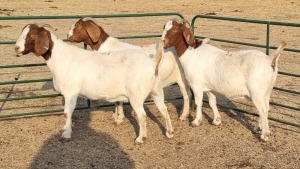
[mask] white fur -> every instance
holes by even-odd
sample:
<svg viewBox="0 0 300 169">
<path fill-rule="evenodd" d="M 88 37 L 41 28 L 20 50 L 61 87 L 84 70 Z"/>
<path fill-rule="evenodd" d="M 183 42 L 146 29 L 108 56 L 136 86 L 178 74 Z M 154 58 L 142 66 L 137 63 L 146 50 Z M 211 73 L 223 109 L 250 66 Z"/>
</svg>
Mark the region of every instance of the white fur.
<svg viewBox="0 0 300 169">
<path fill-rule="evenodd" d="M 29 26 L 26 26 L 23 30 L 20 36 L 16 42 L 16 44 L 25 44 L 26 38 L 27 35 L 29 31 L 30 31 Z M 24 45 L 18 45 L 19 49 L 19 51 L 24 51 L 25 47 Z M 19 54 L 18 52 L 17 54 Z"/>
<path fill-rule="evenodd" d="M 144 137 L 147 137 L 146 130 L 146 114 L 143 107 L 143 103 L 150 93 L 166 121 L 167 129 L 166 135 L 172 138 L 173 129 L 167 109 L 164 103 L 163 91 L 160 82 L 159 77 L 155 77 L 155 67 L 158 61 L 148 57 L 145 53 L 137 51 L 130 50 L 119 52 L 112 52 L 102 53 L 84 50 L 66 43 L 59 39 L 51 33 L 51 38 L 54 44 L 51 57 L 46 62 L 53 75 L 53 81 L 55 88 L 65 97 L 65 105 L 64 112 L 66 115 L 66 123 L 62 137 L 67 139 L 71 138 L 71 117 L 75 107 L 78 94 L 94 100 L 106 100 L 112 102 L 120 101 L 125 102 L 129 101 L 137 115 L 140 128 L 139 135 L 136 140 L 136 142 L 142 143 Z M 16 48 L 20 49 L 24 49 L 24 39 L 28 31 L 26 27 L 21 35 L 16 44 Z M 18 53 L 23 52 L 19 50 Z"/>
<path fill-rule="evenodd" d="M 167 31 L 171 29 L 173 25 L 172 24 L 172 20 L 171 20 L 167 22 L 165 26 L 164 31 L 163 31 L 161 39 L 164 40 L 165 38 L 165 34 L 166 36 Z"/>
<path fill-rule="evenodd" d="M 268 138 L 267 136 L 270 132 L 268 122 L 269 101 L 272 88 L 274 87 L 277 74 L 277 63 L 279 54 L 283 49 L 286 44 L 284 43 L 278 47 L 277 51 L 273 55 L 269 56 L 257 50 L 246 50 L 235 52 L 228 52 L 217 48 L 211 45 L 203 43 L 202 45 L 197 48 L 189 47 L 179 59 L 183 68 L 186 77 L 195 95 L 195 102 L 197 106 L 196 117 L 192 123 L 195 126 L 199 126 L 202 119 L 202 106 L 203 92 L 207 92 L 210 106 L 213 110 L 214 116 L 213 124 L 218 125 L 221 123 L 221 117 L 216 106 L 216 96 L 212 93 L 220 93 L 228 98 L 243 97 L 247 97 L 252 100 L 259 113 L 259 121 L 257 128 L 262 128 L 261 139 L 267 142 Z M 275 67 L 272 67 L 272 60 L 276 62 Z M 168 37 L 169 40 L 177 37 Z M 168 30 L 164 30 L 166 36 Z M 165 40 L 165 35 L 162 39 Z"/>
<path fill-rule="evenodd" d="M 72 36 L 73 35 L 73 31 L 69 31 L 67 35 L 68 38 Z M 73 24 L 70 29 L 71 30 L 73 30 L 75 28 L 75 24 Z"/>
<path fill-rule="evenodd" d="M 165 49 L 163 53 L 163 58 L 160 65 L 158 72 L 162 82 L 162 86 L 165 87 L 169 86 L 172 84 L 177 83 L 183 96 L 184 103 L 182 112 L 180 118 L 181 120 L 185 120 L 189 113 L 189 108 L 191 95 L 189 87 L 185 78 L 180 64 L 176 54 L 175 50 L 169 49 Z M 153 44 L 144 46 L 138 46 L 122 42 L 114 37 L 108 37 L 100 46 L 98 50 L 100 52 L 120 51 L 135 50 L 141 51 L 147 54 L 150 59 L 154 57 L 157 50 L 157 44 Z M 122 103 L 117 104 L 116 111 L 113 116 L 118 124 L 122 122 L 124 115 L 122 107 Z M 71 37 L 73 34 L 73 26 L 68 33 L 68 37 Z M 89 18 L 85 19 L 89 21 Z"/>
<path fill-rule="evenodd" d="M 221 118 L 216 106 L 216 100 L 213 92 L 220 93 L 228 98 L 243 97 L 247 97 L 251 99 L 258 110 L 260 117 L 258 126 L 262 129 L 261 138 L 266 141 L 268 139 L 267 136 L 270 132 L 269 129 L 268 120 L 269 102 L 271 91 L 275 83 L 277 72 L 277 66 L 274 71 L 271 66 L 272 58 L 259 51 L 253 50 L 247 50 L 229 53 L 208 44 L 204 44 L 196 49 L 189 47 L 180 58 L 185 74 L 190 85 L 195 94 L 195 101 L 197 105 L 197 111 L 195 120 L 192 123 L 197 126 L 199 125 L 202 118 L 202 109 L 201 111 L 202 104 L 203 92 L 207 92 L 208 94 L 210 106 L 212 107 L 214 114 L 214 119 L 213 123 L 217 125 L 221 123 Z"/>
<path fill-rule="evenodd" d="M 185 120 L 189 113 L 189 107 L 191 95 L 189 87 L 185 78 L 181 67 L 177 58 L 175 49 L 165 49 L 163 53 L 163 58 L 160 65 L 159 70 L 159 75 L 161 79 L 163 88 L 169 86 L 172 84 L 177 83 L 183 96 L 184 103 L 182 112 L 180 118 L 181 120 Z M 145 52 L 149 57 L 154 57 L 156 52 L 157 44 L 153 44 L 144 46 L 138 46 L 122 42 L 114 37 L 109 37 L 100 47 L 98 50 L 99 52 L 120 51 L 133 50 L 137 50 Z M 121 109 L 119 104 L 117 109 L 118 116 L 115 116 L 117 121 L 118 122 L 122 121 L 123 117 L 124 117 L 123 112 L 118 110 Z"/>
</svg>

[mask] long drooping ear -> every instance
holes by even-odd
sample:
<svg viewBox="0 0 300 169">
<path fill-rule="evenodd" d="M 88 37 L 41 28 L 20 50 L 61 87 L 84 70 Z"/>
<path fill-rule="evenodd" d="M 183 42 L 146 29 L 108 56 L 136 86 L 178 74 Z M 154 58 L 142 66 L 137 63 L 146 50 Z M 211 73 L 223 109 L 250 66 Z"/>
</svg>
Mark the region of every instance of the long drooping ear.
<svg viewBox="0 0 300 169">
<path fill-rule="evenodd" d="M 50 44 L 49 38 L 48 36 L 48 32 L 44 30 L 45 31 L 40 31 L 36 36 L 35 44 L 34 48 L 34 52 L 36 56 L 40 56 L 44 54 L 48 51 Z"/>
<path fill-rule="evenodd" d="M 101 31 L 98 25 L 97 25 L 93 22 L 88 23 L 90 24 L 86 24 L 86 30 L 89 36 L 93 42 L 94 43 L 98 42 L 101 34 Z"/>
<path fill-rule="evenodd" d="M 183 31 L 183 35 L 188 45 L 194 47 L 195 45 L 195 38 L 192 31 L 189 27 L 186 26 L 186 24 L 183 24 L 182 27 Z"/>
</svg>

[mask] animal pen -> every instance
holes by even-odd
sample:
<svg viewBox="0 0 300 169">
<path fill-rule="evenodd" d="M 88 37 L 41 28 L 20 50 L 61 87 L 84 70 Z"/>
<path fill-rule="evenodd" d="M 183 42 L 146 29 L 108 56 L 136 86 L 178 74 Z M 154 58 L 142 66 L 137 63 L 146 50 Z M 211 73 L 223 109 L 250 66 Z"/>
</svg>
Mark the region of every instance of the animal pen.
<svg viewBox="0 0 300 169">
<path fill-rule="evenodd" d="M 42 71 L 47 71 L 46 64 L 44 63 L 32 63 L 10 64 L 3 64 L 1 61 L 0 66 L 0 84 L 1 88 L 0 93 L 0 119 L 3 120 L 14 118 L 22 118 L 34 116 L 39 116 L 63 113 L 63 109 L 45 105 L 44 110 L 34 111 L 25 111 L 32 105 L 26 104 L 26 101 L 31 100 L 35 100 L 35 102 L 42 102 L 41 99 L 48 99 L 61 98 L 60 94 L 56 92 L 41 93 L 36 93 L 29 87 L 27 92 L 22 91 L 20 95 L 16 89 L 15 91 L 16 86 L 28 84 L 46 84 L 52 82 L 52 78 L 43 77 L 35 78 L 28 78 L 25 80 L 18 78 L 22 75 L 22 71 L 33 68 L 41 68 Z M 203 22 L 228 22 L 257 24 L 263 27 L 265 39 L 265 45 L 235 40 L 223 39 L 207 36 L 214 42 L 222 44 L 232 44 L 244 46 L 248 46 L 265 49 L 266 54 L 269 54 L 271 49 L 276 49 L 276 47 L 269 44 L 272 38 L 271 31 L 273 27 L 289 27 L 299 31 L 300 23 L 291 23 L 235 18 L 205 15 L 197 15 L 192 18 L 191 25 L 196 37 L 201 38 L 207 37 L 202 34 L 203 29 L 198 30 L 204 26 Z M 293 120 L 293 114 L 300 114 L 299 99 L 300 92 L 297 88 L 300 84 L 300 76 L 299 72 L 288 71 L 280 71 L 279 67 L 279 76 L 282 76 L 285 81 L 289 79 L 296 82 L 296 89 L 293 89 L 275 86 L 273 90 L 287 95 L 291 95 L 293 97 L 290 97 L 296 104 L 281 103 L 280 100 L 273 101 L 271 96 L 270 107 L 277 107 L 280 111 L 284 109 L 286 113 L 280 115 L 280 117 L 273 117 L 271 112 L 268 119 L 278 122 L 297 127 L 300 127 L 299 120 Z M 147 13 L 143 14 L 126 14 L 104 15 L 90 15 L 58 16 L 14 16 L 0 17 L 0 22 L 23 20 L 23 21 L 34 20 L 63 20 L 76 19 L 84 17 L 101 18 L 106 19 L 139 18 L 170 17 L 185 18 L 179 13 Z M 89 100 L 84 101 L 84 103 L 77 106 L 75 110 L 82 110 L 113 106 L 115 104 L 98 102 L 94 104 Z M 117 36 L 120 39 L 139 39 L 160 38 L 160 34 L 150 34 L 146 35 Z M 225 104 L 218 104 L 218 106 L 235 111 L 257 116 L 257 114 L 234 106 L 229 106 Z M 14 48 L 15 41 L 9 41 L 0 37 L 0 47 L 3 46 L 2 51 L 10 48 Z M 300 58 L 299 57 L 300 49 L 287 48 L 283 50 L 288 53 L 292 53 L 298 61 L 298 67 Z M 168 101 L 183 99 L 179 96 L 166 99 Z M 22 105 L 21 107 L 17 108 L 6 106 L 6 104 Z M 286 120 L 283 116 L 285 115 L 289 116 L 289 120 Z M 147 100 L 146 103 L 152 103 L 152 100 Z M 209 34 L 209 30 L 207 28 L 205 33 Z M 280 63 L 282 56 L 279 60 L 279 65 L 282 63 Z M 87 45 L 83 47 L 87 50 Z M 18 109 L 19 113 L 14 111 Z M 12 60 L 14 56 L 10 56 Z M 195 21 L 200 20 L 200 23 Z M 278 78 L 276 84 L 277 84 L 279 80 Z M 51 100 L 49 104 L 51 105 Z M 162 26 L 161 24 L 160 31 Z"/>
</svg>

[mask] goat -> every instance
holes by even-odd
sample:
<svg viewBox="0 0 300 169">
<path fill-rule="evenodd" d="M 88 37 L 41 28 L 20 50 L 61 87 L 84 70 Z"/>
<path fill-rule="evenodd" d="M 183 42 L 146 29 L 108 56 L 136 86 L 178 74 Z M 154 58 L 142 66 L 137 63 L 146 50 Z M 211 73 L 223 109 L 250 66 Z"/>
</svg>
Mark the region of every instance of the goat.
<svg viewBox="0 0 300 169">
<path fill-rule="evenodd" d="M 103 28 L 96 23 L 96 21 L 91 18 L 82 18 L 72 25 L 69 31 L 67 36 L 69 41 L 78 43 L 83 42 L 91 47 L 92 50 L 101 52 L 120 51 L 133 50 L 137 50 L 142 51 L 148 54 L 148 57 L 153 57 L 156 52 L 156 48 L 157 44 L 153 44 L 144 46 L 138 46 L 122 42 L 115 38 L 110 36 L 105 32 Z M 170 49 L 165 49 L 163 53 L 163 58 L 160 65 L 160 69 L 159 74 L 162 82 L 162 86 L 165 87 L 169 86 L 172 84 L 177 83 L 183 96 L 184 103 L 182 113 L 178 119 L 185 120 L 189 114 L 189 107 L 191 95 L 190 89 L 185 78 L 181 67 L 177 57 L 173 56 L 176 54 L 174 50 Z M 117 124 L 119 124 L 123 121 L 124 115 L 121 101 L 116 104 L 116 110 L 113 116 Z"/>
<path fill-rule="evenodd" d="M 257 133 L 261 128 L 261 133 L 260 138 L 264 141 L 268 141 L 268 134 L 270 133 L 268 121 L 269 102 L 271 91 L 275 84 L 278 69 L 277 64 L 280 53 L 284 48 L 286 44 L 284 41 L 278 48 L 275 53 L 269 56 L 257 50 L 245 50 L 234 52 L 228 52 L 217 48 L 208 44 L 197 46 L 194 35 L 186 21 L 178 23 L 176 20 L 170 20 L 165 25 L 162 37 L 164 48 L 175 47 L 177 53 L 185 75 L 195 95 L 195 102 L 197 106 L 196 117 L 192 122 L 192 126 L 199 126 L 202 119 L 202 106 L 203 92 L 207 92 L 210 106 L 213 110 L 214 117 L 213 124 L 218 125 L 221 123 L 221 117 L 216 106 L 216 98 L 213 92 L 221 94 L 228 98 L 241 97 L 250 98 L 257 109 L 259 114 L 258 124 L 254 129 Z"/>
<path fill-rule="evenodd" d="M 54 33 L 47 29 L 50 25 L 29 24 L 24 27 L 22 32 L 16 43 L 15 49 L 18 56 L 25 55 L 32 52 L 37 56 L 41 56 L 45 59 L 46 63 L 53 75 L 53 82 L 55 89 L 61 93 L 65 97 L 64 114 L 66 118 L 66 122 L 62 136 L 62 140 L 70 140 L 72 131 L 71 126 L 72 121 L 71 117 L 75 107 L 77 98 L 80 95 L 95 100 L 104 100 L 112 102 L 120 101 L 125 102 L 129 101 L 137 115 L 139 127 L 139 134 L 135 142 L 142 143 L 144 137 L 147 137 L 146 128 L 146 115 L 143 104 L 148 95 L 150 94 L 166 122 L 166 136 L 170 138 L 173 137 L 173 129 L 168 111 L 164 103 L 164 98 L 163 91 L 159 77 L 155 75 L 162 56 L 162 49 L 158 51 L 154 58 L 147 58 L 143 52 L 135 51 L 110 52 L 102 53 L 92 51 L 88 51 L 68 44 L 57 38 Z"/>
</svg>

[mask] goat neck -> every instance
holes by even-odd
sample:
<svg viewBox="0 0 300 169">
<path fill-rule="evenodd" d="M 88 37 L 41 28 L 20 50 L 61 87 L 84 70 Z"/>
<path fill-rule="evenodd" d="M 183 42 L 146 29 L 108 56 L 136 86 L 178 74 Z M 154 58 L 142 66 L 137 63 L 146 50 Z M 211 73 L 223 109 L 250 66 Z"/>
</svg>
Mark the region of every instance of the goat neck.
<svg viewBox="0 0 300 169">
<path fill-rule="evenodd" d="M 188 48 L 189 46 L 183 37 L 177 37 L 181 39 L 177 41 L 178 42 L 174 44 L 174 47 L 177 53 L 178 57 L 181 57 L 185 52 Z"/>
</svg>

